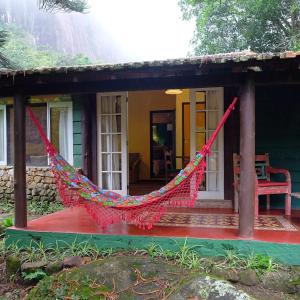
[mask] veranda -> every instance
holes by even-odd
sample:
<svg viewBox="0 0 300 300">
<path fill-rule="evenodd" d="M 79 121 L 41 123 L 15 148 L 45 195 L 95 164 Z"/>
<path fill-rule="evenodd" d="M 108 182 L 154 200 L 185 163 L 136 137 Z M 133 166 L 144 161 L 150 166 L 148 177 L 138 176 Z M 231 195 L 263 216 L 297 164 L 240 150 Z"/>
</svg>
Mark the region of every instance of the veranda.
<svg viewBox="0 0 300 300">
<path fill-rule="evenodd" d="M 93 239 L 100 247 L 133 248 L 156 242 L 171 247 L 170 238 L 188 238 L 192 244 L 202 244 L 202 249 L 207 254 L 216 255 L 227 245 L 245 250 L 262 252 L 279 258 L 288 263 L 300 264 L 300 234 L 298 228 L 300 221 L 297 199 L 293 199 L 292 216 L 284 216 L 283 201 L 275 196 L 271 196 L 271 210 L 266 210 L 262 199 L 258 219 L 255 218 L 255 154 L 269 152 L 272 166 L 288 169 L 292 177 L 292 190 L 297 192 L 300 167 L 299 157 L 300 145 L 297 137 L 300 127 L 297 117 L 300 107 L 299 96 L 300 86 L 299 53 L 289 52 L 271 56 L 249 52 L 241 52 L 179 60 L 115 65 L 44 69 L 10 72 L 2 71 L 0 97 L 13 97 L 14 133 L 14 161 L 15 227 L 7 231 L 8 243 L 19 240 L 26 244 L 32 239 L 43 240 L 46 244 L 58 239 Z M 143 182 L 151 182 L 150 187 L 159 183 L 154 166 L 158 164 L 152 144 L 153 112 L 174 111 L 175 121 L 168 129 L 174 129 L 173 149 L 176 168 L 182 167 L 186 159 L 192 157 L 197 149 L 209 136 L 215 122 L 235 96 L 239 96 L 239 105 L 226 124 L 217 142 L 212 162 L 206 174 L 206 183 L 199 192 L 199 200 L 196 208 L 185 208 L 171 209 L 152 230 L 146 231 L 127 224 L 113 225 L 103 230 L 96 225 L 83 208 L 71 208 L 27 223 L 26 196 L 26 104 L 31 104 L 30 96 L 39 97 L 45 95 L 70 95 L 73 106 L 73 126 L 66 136 L 72 136 L 70 143 L 72 160 L 75 165 L 75 156 L 82 158 L 79 166 L 86 175 L 101 186 L 125 193 L 130 189 L 145 192 L 138 184 L 128 184 L 128 152 L 138 152 L 143 154 L 144 166 L 141 171 Z M 120 149 L 115 153 L 102 152 L 99 106 L 103 98 L 120 97 L 124 110 L 120 112 L 121 126 L 118 133 L 120 137 Z M 241 154 L 238 212 L 234 212 L 233 153 Z M 105 181 L 107 170 L 103 168 L 104 155 L 119 154 L 120 162 L 115 171 L 111 169 L 108 178 L 119 178 Z M 182 94 L 166 98 L 165 91 L 174 88 L 182 90 Z M 74 109 L 75 100 L 80 104 L 80 119 L 75 118 Z M 213 102 L 215 115 L 202 107 L 203 103 L 208 106 Z M 205 124 L 199 132 L 202 120 L 196 113 L 205 113 Z M 75 129 L 75 123 L 80 126 L 80 142 L 75 145 L 78 133 Z M 137 148 L 141 144 L 148 148 Z M 157 180 L 150 181 L 147 176 Z M 184 115 L 187 110 L 190 115 Z"/>
</svg>

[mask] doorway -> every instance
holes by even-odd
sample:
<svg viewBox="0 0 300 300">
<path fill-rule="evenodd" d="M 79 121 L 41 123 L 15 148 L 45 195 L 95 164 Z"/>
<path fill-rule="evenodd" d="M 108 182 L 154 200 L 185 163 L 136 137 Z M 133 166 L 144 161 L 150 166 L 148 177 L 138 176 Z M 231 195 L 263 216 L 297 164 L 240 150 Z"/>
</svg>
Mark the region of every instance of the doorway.
<svg viewBox="0 0 300 300">
<path fill-rule="evenodd" d="M 175 110 L 162 110 L 158 111 L 151 111 L 150 115 L 150 174 L 151 178 L 158 179 L 164 179 L 166 175 L 166 158 L 168 155 L 168 161 L 169 165 L 168 168 L 175 166 L 175 158 L 176 154 L 175 147 Z"/>
</svg>

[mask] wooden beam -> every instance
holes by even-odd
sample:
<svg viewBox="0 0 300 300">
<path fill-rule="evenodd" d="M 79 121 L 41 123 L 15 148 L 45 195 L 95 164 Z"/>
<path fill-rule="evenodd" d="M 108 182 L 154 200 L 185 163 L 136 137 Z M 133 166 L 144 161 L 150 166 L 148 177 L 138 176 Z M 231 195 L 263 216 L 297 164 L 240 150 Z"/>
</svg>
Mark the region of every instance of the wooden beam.
<svg viewBox="0 0 300 300">
<path fill-rule="evenodd" d="M 14 184 L 15 206 L 15 226 L 18 228 L 23 228 L 27 227 L 27 217 L 26 194 L 26 142 L 25 144 L 26 137 L 26 133 L 25 126 L 26 128 L 25 115 L 25 108 L 26 98 L 21 94 L 15 94 L 14 99 Z"/>
<path fill-rule="evenodd" d="M 241 157 L 240 166 L 240 178 L 239 201 L 239 235 L 243 238 L 252 238 L 254 231 L 254 197 L 255 175 L 255 86 L 254 81 L 250 74 L 242 88 L 240 100 L 240 153 Z"/>
</svg>

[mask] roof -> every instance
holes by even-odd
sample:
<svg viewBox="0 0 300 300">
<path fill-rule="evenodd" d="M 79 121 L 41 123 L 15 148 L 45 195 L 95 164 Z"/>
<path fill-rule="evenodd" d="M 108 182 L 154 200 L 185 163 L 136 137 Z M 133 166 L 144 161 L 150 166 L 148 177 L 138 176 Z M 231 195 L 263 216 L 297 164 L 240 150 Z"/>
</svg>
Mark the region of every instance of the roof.
<svg viewBox="0 0 300 300">
<path fill-rule="evenodd" d="M 138 62 L 127 63 L 109 64 L 87 65 L 55 67 L 45 67 L 23 70 L 0 69 L 0 76 L 11 77 L 18 75 L 31 75 L 63 73 L 94 71 L 111 71 L 134 70 L 151 67 L 173 67 L 184 65 L 193 65 L 216 64 L 223 64 L 232 62 L 235 63 L 251 61 L 253 62 L 260 61 L 279 60 L 295 58 L 299 56 L 300 58 L 300 51 L 295 52 L 293 51 L 288 51 L 280 53 L 258 53 L 247 50 L 244 51 L 228 53 L 209 55 L 198 56 L 185 58 L 162 60 Z"/>
</svg>

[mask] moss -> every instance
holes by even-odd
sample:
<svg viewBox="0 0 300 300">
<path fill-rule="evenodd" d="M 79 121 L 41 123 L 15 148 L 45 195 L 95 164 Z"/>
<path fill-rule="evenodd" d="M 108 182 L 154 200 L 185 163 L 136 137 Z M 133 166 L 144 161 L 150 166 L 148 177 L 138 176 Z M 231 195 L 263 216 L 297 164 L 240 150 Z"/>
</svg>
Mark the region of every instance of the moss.
<svg viewBox="0 0 300 300">
<path fill-rule="evenodd" d="M 21 266 L 21 261 L 19 257 L 12 255 L 10 256 L 8 256 L 6 260 L 6 273 L 9 278 L 12 276 L 14 276 L 18 273 L 19 273 Z"/>
</svg>

